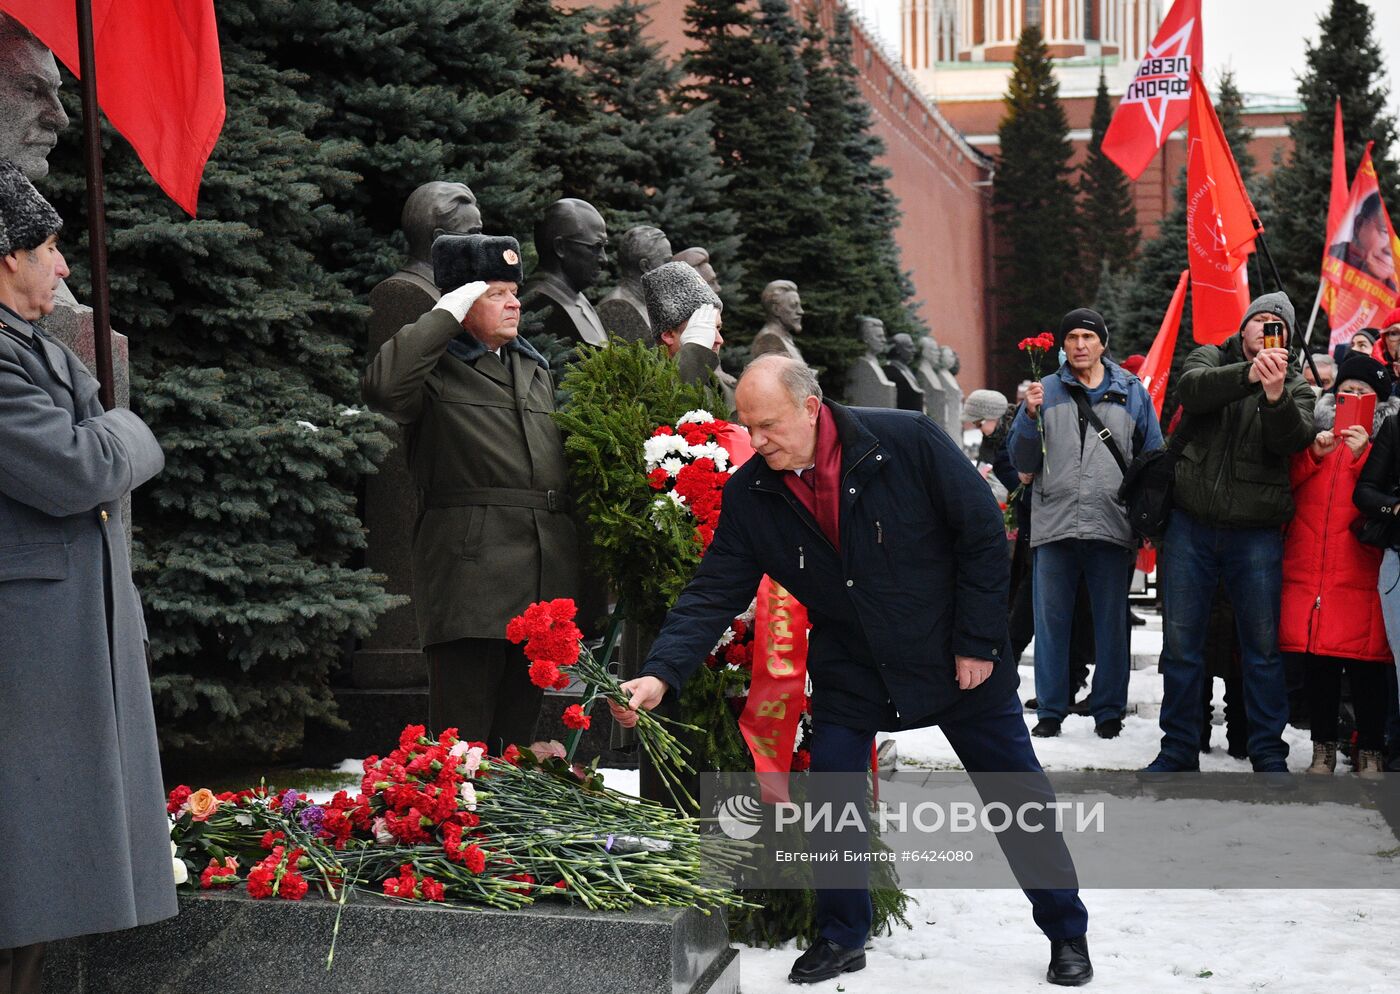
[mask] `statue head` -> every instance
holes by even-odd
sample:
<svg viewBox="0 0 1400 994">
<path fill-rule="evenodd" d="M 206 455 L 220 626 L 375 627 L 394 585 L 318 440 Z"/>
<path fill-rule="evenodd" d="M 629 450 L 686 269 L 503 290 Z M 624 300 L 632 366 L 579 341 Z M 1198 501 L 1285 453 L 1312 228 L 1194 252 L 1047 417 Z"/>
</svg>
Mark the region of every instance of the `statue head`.
<svg viewBox="0 0 1400 994">
<path fill-rule="evenodd" d="M 867 349 L 867 354 L 875 358 L 883 358 L 888 350 L 888 344 L 882 320 L 871 316 L 858 316 L 856 320 L 860 336 Z"/>
<path fill-rule="evenodd" d="M 47 156 L 70 121 L 59 100 L 60 77 L 53 54 L 25 28 L 7 14 L 0 13 L 0 106 L 6 109 L 0 120 L 0 159 L 8 159 L 16 163 L 32 182 L 45 177 L 49 170 Z"/>
<path fill-rule="evenodd" d="M 618 252 L 620 276 L 623 281 L 640 281 L 642 275 L 655 269 L 671 260 L 672 250 L 670 243 L 664 232 L 652 226 L 641 225 L 627 229 L 619 239 Z"/>
<path fill-rule="evenodd" d="M 943 364 L 943 368 L 947 369 L 952 375 L 956 375 L 960 367 L 960 360 L 955 350 L 948 346 L 941 346 L 940 349 Z"/>
<path fill-rule="evenodd" d="M 932 336 L 922 336 L 915 342 L 921 360 L 927 362 L 936 369 L 940 360 L 940 346 Z"/>
<path fill-rule="evenodd" d="M 721 287 L 717 278 L 717 274 L 710 263 L 709 251 L 702 247 L 690 247 L 675 254 L 672 260 L 686 263 L 693 267 L 716 295 L 720 293 Z"/>
<path fill-rule="evenodd" d="M 776 280 L 768 283 L 761 294 L 760 301 L 767 320 L 778 324 L 790 334 L 797 335 L 801 330 L 803 312 L 797 287 L 791 280 Z"/>
<path fill-rule="evenodd" d="M 913 361 L 916 351 L 916 347 L 911 336 L 905 333 L 893 335 L 892 344 L 892 353 L 895 360 L 906 365 Z"/>
<path fill-rule="evenodd" d="M 606 261 L 607 233 L 604 219 L 590 203 L 574 198 L 565 198 L 552 203 L 535 226 L 534 237 L 540 269 L 562 277 L 576 293 L 593 285 Z"/>
<path fill-rule="evenodd" d="M 482 229 L 482 219 L 475 195 L 465 184 L 440 181 L 431 181 L 420 186 L 406 199 L 401 216 L 401 227 L 407 239 L 410 259 L 430 264 L 432 244 L 441 235 L 458 235 L 479 234 Z"/>
</svg>

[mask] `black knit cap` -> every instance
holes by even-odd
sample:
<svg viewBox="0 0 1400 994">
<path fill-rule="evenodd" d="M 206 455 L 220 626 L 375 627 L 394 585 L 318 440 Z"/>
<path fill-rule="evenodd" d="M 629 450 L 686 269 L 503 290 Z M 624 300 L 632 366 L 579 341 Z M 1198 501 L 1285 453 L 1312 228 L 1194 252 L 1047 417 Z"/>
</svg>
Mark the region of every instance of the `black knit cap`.
<svg viewBox="0 0 1400 994">
<path fill-rule="evenodd" d="M 1106 347 L 1108 342 L 1108 329 L 1104 318 L 1100 313 L 1089 308 L 1078 308 L 1067 313 L 1061 321 L 1058 338 L 1062 346 L 1067 335 L 1074 330 L 1082 329 L 1091 331 L 1097 335 Z"/>
<path fill-rule="evenodd" d="M 479 234 L 444 234 L 434 240 L 431 251 L 435 283 L 440 291 L 447 292 L 476 281 L 524 282 L 519 242 L 510 236 L 491 236 Z"/>
<path fill-rule="evenodd" d="M 1374 389 L 1380 399 L 1384 400 L 1390 396 L 1393 383 L 1392 375 L 1386 366 L 1369 355 L 1354 351 L 1349 351 L 1337 369 L 1333 390 L 1335 390 L 1347 380 L 1355 380 L 1365 383 Z"/>
<path fill-rule="evenodd" d="M 63 226 L 62 219 L 50 204 L 36 189 L 16 164 L 6 159 L 0 159 L 0 256 L 23 250 L 32 250 L 40 246 L 50 237 L 60 232 Z"/>
</svg>

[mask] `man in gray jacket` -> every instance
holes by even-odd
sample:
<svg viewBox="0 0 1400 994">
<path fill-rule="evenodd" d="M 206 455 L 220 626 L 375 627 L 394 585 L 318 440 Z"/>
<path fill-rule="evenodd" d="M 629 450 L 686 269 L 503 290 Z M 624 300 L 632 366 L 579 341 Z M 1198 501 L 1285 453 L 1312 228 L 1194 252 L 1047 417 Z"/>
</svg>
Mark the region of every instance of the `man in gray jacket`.
<svg viewBox="0 0 1400 994">
<path fill-rule="evenodd" d="M 1127 466 L 1140 451 L 1161 447 L 1162 438 L 1155 410 L 1141 381 L 1104 357 L 1109 333 L 1102 315 L 1085 307 L 1069 312 L 1062 320 L 1059 337 L 1068 359 L 1055 374 L 1030 386 L 1007 443 L 1016 470 L 1036 475 L 1031 505 L 1034 566 L 1035 666 L 1039 720 L 1032 733 L 1042 737 L 1057 736 L 1070 705 L 1068 653 L 1075 595 L 1082 577 L 1088 590 L 1093 612 L 1096 663 L 1088 706 L 1101 738 L 1117 737 L 1126 705 L 1130 664 L 1126 605 L 1136 546 L 1124 506 L 1116 499 Z"/>
<path fill-rule="evenodd" d="M 13 163 L 0 159 L 0 500 L 0 905 L 0 992 L 38 993 L 44 943 L 155 922 L 177 913 L 169 836 L 144 644 L 146 635 L 139 598 L 132 580 L 119 504 L 121 497 L 163 468 L 163 452 L 147 427 L 128 410 L 104 411 L 97 399 L 98 385 L 74 354 L 31 324 L 53 310 L 54 291 L 68 270 L 56 243 L 62 220 Z"/>
</svg>

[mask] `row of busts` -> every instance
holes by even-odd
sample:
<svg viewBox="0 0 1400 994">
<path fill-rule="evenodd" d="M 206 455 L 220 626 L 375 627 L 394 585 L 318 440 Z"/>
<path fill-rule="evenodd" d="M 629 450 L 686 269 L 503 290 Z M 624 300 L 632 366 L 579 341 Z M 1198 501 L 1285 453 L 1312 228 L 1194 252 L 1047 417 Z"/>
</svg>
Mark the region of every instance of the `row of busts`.
<svg viewBox="0 0 1400 994">
<path fill-rule="evenodd" d="M 857 319 L 861 338 L 867 350 L 847 370 L 845 395 L 852 406 L 895 408 L 923 412 L 950 433 L 960 431 L 963 394 L 955 378 L 959 365 L 957 353 L 948 346 L 941 346 L 931 337 L 914 338 L 904 332 L 887 339 L 883 322 L 877 318 L 864 316 Z"/>
<path fill-rule="evenodd" d="M 642 281 L 645 274 L 672 260 L 689 263 L 718 295 L 721 285 L 705 248 L 693 247 L 676 252 L 664 231 L 644 224 L 627 229 L 616 241 L 619 281 L 595 307 L 584 293 L 596 284 L 608 259 L 609 236 L 603 216 L 588 202 L 568 197 L 549 205 L 533 230 L 538 262 L 520 291 L 522 314 L 535 316 L 538 329 L 565 341 L 600 346 L 610 339 L 649 340 L 652 335 Z M 855 405 L 921 410 L 947 428 L 960 419 L 961 393 L 954 378 L 959 364 L 955 351 L 926 337 L 916 341 L 901 333 L 888 343 L 879 318 L 861 317 L 857 328 L 868 350 L 848 371 L 846 396 Z M 461 183 L 430 182 L 413 191 L 400 217 L 410 256 L 403 269 L 375 288 L 371 295 L 371 349 L 433 306 L 439 293 L 433 282 L 431 247 L 438 235 L 480 233 L 483 220 L 474 193 Z M 749 346 L 753 357 L 774 351 L 804 361 L 796 339 L 802 331 L 803 310 L 797 285 L 786 279 L 768 283 L 759 297 L 766 321 Z"/>
</svg>

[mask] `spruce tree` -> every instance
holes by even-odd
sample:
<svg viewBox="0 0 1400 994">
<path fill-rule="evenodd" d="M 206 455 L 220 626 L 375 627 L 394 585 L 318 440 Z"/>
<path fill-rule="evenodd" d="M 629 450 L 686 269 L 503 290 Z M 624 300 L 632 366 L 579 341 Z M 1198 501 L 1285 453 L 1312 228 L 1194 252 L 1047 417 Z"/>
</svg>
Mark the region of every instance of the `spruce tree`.
<svg viewBox="0 0 1400 994">
<path fill-rule="evenodd" d="M 725 338 L 737 345 L 747 344 L 764 322 L 759 297 L 768 281 L 792 279 L 805 296 L 813 289 L 804 278 L 807 265 L 820 254 L 820 191 L 811 159 L 812 129 L 805 116 L 805 81 L 799 53 L 801 33 L 785 0 L 760 0 L 753 6 L 743 0 L 692 0 L 686 10 L 686 35 L 696 43 L 683 64 L 693 83 L 686 89 L 689 106 L 705 105 L 711 113 L 713 144 L 731 181 L 726 197 L 737 218 L 737 229 L 744 240 L 744 272 L 734 286 L 734 273 L 719 270 L 720 281 L 731 287 L 725 317 Z"/>
<path fill-rule="evenodd" d="M 526 46 L 512 19 L 513 5 L 495 0 L 355 0 L 266 0 L 260 5 L 268 18 L 241 41 L 266 52 L 274 65 L 304 73 L 300 94 L 327 109 L 312 125 L 311 137 L 343 148 L 342 166 L 361 178 L 337 200 L 337 224 L 327 224 L 322 258 L 359 297 L 400 266 L 405 247 L 399 232 L 401 210 L 408 195 L 423 182 L 441 180 L 467 183 L 478 198 L 486 231 L 527 238 L 538 209 L 558 194 L 559 172 L 534 157 L 540 138 L 540 107 L 527 96 Z"/>
<path fill-rule="evenodd" d="M 708 248 L 717 271 L 737 281 L 739 239 L 734 211 L 727 206 L 729 177 L 724 174 L 710 135 L 711 119 L 708 107 L 679 107 L 682 71 L 662 54 L 660 45 L 646 40 L 652 3 L 622 0 L 602 13 L 584 68 L 585 81 L 606 112 L 603 124 L 604 134 L 616 139 L 620 156 L 597 181 L 598 204 L 614 237 L 635 224 L 652 224 L 667 233 L 676 251 L 692 245 Z"/>
<path fill-rule="evenodd" d="M 1102 152 L 1102 141 L 1112 119 L 1113 109 L 1102 68 L 1091 119 L 1091 136 L 1086 159 L 1080 168 L 1079 183 L 1081 226 L 1085 234 L 1083 264 L 1087 274 L 1100 274 L 1105 268 L 1110 272 L 1121 272 L 1131 267 L 1137 252 L 1140 238 L 1131 188 L 1126 176 L 1118 166 Z"/>
<path fill-rule="evenodd" d="M 804 326 L 804 355 L 809 338 L 817 349 L 816 360 L 829 369 L 823 385 L 839 395 L 841 385 L 836 378 L 864 348 L 855 332 L 857 315 L 866 314 L 881 318 L 890 337 L 897 333 L 922 334 L 927 330 L 915 311 L 912 281 L 903 269 L 895 233 L 900 220 L 899 205 L 887 186 L 891 173 L 877 161 L 884 153 L 883 141 L 873 133 L 873 113 L 856 85 L 858 74 L 853 61 L 849 14 L 841 7 L 836 13 L 829 38 L 821 30 L 814 11 L 809 15 L 802 54 L 806 78 L 806 113 L 814 134 L 812 161 L 823 202 L 819 222 L 823 248 L 804 276 L 812 287 L 810 304 L 804 294 L 804 307 L 815 314 L 811 329 Z"/>
<path fill-rule="evenodd" d="M 1098 273 L 1085 273 L 1081 265 L 1076 196 L 1069 163 L 1072 154 L 1067 117 L 1059 98 L 1059 87 L 1040 27 L 1026 26 L 1018 42 L 1003 117 L 998 129 L 1000 149 L 993 188 L 993 207 L 997 230 L 997 290 L 1000 309 L 996 353 L 1001 369 L 1020 368 L 1015 347 L 1020 338 L 1057 327 L 1061 315 L 1084 302 L 1085 284 L 1092 284 Z"/>
<path fill-rule="evenodd" d="M 1268 241 L 1291 299 L 1301 315 L 1309 313 L 1318 289 L 1324 244 L 1330 185 L 1335 99 L 1341 99 L 1345 135 L 1347 178 L 1351 183 L 1367 142 L 1374 141 L 1373 156 L 1385 202 L 1393 214 L 1400 203 L 1400 173 L 1395 156 L 1397 138 L 1396 119 L 1387 108 L 1386 66 L 1370 9 L 1362 0 L 1332 0 L 1327 12 L 1318 19 L 1322 34 L 1316 45 L 1307 44 L 1305 72 L 1299 77 L 1298 92 L 1303 112 L 1289 125 L 1294 146 L 1287 162 L 1272 174 L 1271 199 L 1281 207 L 1267 229 Z"/>
<path fill-rule="evenodd" d="M 312 255 L 354 182 L 342 145 L 308 139 L 325 110 L 304 98 L 305 76 L 273 66 L 244 40 L 267 29 L 282 6 L 261 0 L 225 0 L 218 9 L 228 112 L 223 134 L 205 172 L 198 220 L 189 220 L 156 188 L 125 141 L 107 129 L 104 140 L 114 323 L 130 336 L 133 406 L 158 437 L 168 460 L 164 472 L 133 496 L 134 568 L 144 602 L 154 664 L 153 687 L 163 745 L 193 754 L 257 755 L 294 747 L 307 720 L 335 721 L 327 677 L 347 641 L 365 635 L 391 603 L 375 574 L 348 566 L 364 544 L 363 527 L 356 515 L 355 486 L 387 449 L 382 420 L 358 407 L 357 370 L 348 333 L 362 314 L 347 291 Z M 75 239 L 73 287 L 81 298 L 92 293 L 86 261 L 80 127 L 70 127 L 53 155 L 55 199 Z M 66 90 L 71 116 L 79 117 L 75 87 Z"/>
</svg>

